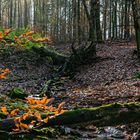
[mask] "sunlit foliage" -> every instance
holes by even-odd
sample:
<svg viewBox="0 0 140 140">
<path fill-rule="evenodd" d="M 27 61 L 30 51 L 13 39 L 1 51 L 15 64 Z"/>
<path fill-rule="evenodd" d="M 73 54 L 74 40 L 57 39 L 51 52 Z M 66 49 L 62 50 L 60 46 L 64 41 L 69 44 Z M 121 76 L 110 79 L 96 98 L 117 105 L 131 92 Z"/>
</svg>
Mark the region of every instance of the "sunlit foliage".
<svg viewBox="0 0 140 140">
<path fill-rule="evenodd" d="M 4 29 L 0 31 L 0 41 L 3 46 L 9 46 L 19 48 L 23 47 L 22 48 L 30 49 L 32 46 L 36 46 L 40 47 L 43 46 L 43 43 L 47 44 L 47 43 L 51 42 L 50 41 L 49 37 L 41 37 L 41 35 L 37 33 L 36 33 L 33 31 L 31 31 L 27 29 L 19 31 L 18 30 L 10 29 Z"/>
</svg>

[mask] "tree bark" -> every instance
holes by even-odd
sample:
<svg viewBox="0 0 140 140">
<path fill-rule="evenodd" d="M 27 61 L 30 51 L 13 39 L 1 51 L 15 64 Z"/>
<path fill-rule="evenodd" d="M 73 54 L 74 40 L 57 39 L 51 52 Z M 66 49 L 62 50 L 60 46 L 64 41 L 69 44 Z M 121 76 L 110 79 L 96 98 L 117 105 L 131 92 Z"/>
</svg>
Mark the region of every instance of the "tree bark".
<svg viewBox="0 0 140 140">
<path fill-rule="evenodd" d="M 33 51 L 41 55 L 39 56 L 42 57 L 47 57 L 45 56 L 50 57 L 51 57 L 53 62 L 53 64 L 57 64 L 60 65 L 65 63 L 66 59 L 68 59 L 68 57 L 64 55 L 52 50 L 48 48 L 41 47 L 41 48 L 34 46 L 32 48 Z"/>
<path fill-rule="evenodd" d="M 140 62 L 140 4 L 139 0 L 132 0 L 132 6 L 133 12 L 134 22 L 136 37 L 137 47 L 137 51 L 139 60 Z"/>
<path fill-rule="evenodd" d="M 96 126 L 113 126 L 121 124 L 127 124 L 131 123 L 140 122 L 140 103 L 128 103 L 124 104 L 111 104 L 97 107 L 85 109 L 80 109 L 76 110 L 68 111 L 63 114 L 58 116 L 55 118 L 49 120 L 48 123 L 42 125 L 37 128 L 40 128 L 57 125 L 65 125 L 76 124 L 87 123 L 91 123 Z M 14 118 L 12 118 L 8 119 L 0 120 L 0 130 L 9 131 L 10 131 L 15 127 Z M 31 117 L 24 121 L 24 123 L 26 123 L 36 119 L 33 117 Z M 47 116 L 44 114 L 42 114 L 42 118 L 44 118 Z"/>
<path fill-rule="evenodd" d="M 74 42 L 71 47 L 72 49 L 72 54 L 70 56 L 66 56 L 62 54 L 60 54 L 55 51 L 49 50 L 51 49 L 40 47 L 42 48 L 40 48 L 33 46 L 32 49 L 34 51 L 37 53 L 39 53 L 41 57 L 43 57 L 47 56 L 52 58 L 53 62 L 53 64 L 56 64 L 61 66 L 60 70 L 59 68 L 59 73 L 62 75 L 70 75 L 72 76 L 75 72 L 78 67 L 83 64 L 89 63 L 90 62 L 94 62 L 94 60 L 96 61 L 98 57 L 96 55 L 96 45 L 93 41 L 89 41 L 86 46 L 79 48 L 80 49 L 75 49 L 74 46 Z"/>
</svg>

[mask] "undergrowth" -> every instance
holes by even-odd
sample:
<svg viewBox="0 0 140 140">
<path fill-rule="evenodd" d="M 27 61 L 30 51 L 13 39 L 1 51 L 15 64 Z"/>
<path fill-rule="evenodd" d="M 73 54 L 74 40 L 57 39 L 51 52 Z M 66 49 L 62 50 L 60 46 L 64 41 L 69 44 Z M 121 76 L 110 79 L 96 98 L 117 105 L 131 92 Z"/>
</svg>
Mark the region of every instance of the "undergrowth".
<svg viewBox="0 0 140 140">
<path fill-rule="evenodd" d="M 49 37 L 42 37 L 41 34 L 38 33 L 30 30 L 28 28 L 26 29 L 15 29 L 9 28 L 11 29 L 6 29 L 0 28 L 0 43 L 1 41 L 0 47 L 4 47 L 8 46 L 18 48 L 18 49 L 20 48 L 24 49 L 23 48 L 29 49 L 33 46 L 42 47 L 46 42 L 46 44 L 50 42 L 50 41 Z"/>
<path fill-rule="evenodd" d="M 52 104 L 54 100 L 54 98 L 52 98 L 48 99 L 47 97 L 43 97 L 39 99 L 37 99 L 33 97 L 27 97 L 26 100 L 18 100 L 16 99 L 12 100 L 12 99 L 7 102 L 1 104 L 0 113 L 0 120 L 1 122 L 3 118 L 8 119 L 13 118 L 15 123 L 15 128 L 12 129 L 12 131 L 21 131 L 31 129 L 37 126 L 39 126 L 43 124 L 43 123 L 47 123 L 49 119 L 54 118 L 61 114 L 65 112 L 65 110 L 63 110 L 64 102 L 60 103 L 57 107 L 53 107 Z M 49 43 L 50 39 L 47 37 L 41 37 L 41 35 L 32 31 L 28 29 L 17 30 L 13 29 L 4 29 L 0 28 L 0 48 L 13 47 L 17 49 L 29 49 L 33 46 L 41 47 L 44 43 Z M 7 68 L 3 69 L 0 69 L 0 80 L 5 79 L 10 72 L 11 71 Z M 22 92 L 19 89 L 15 91 L 17 92 L 18 90 L 18 94 Z M 31 120 L 27 122 L 26 120 Z"/>
</svg>

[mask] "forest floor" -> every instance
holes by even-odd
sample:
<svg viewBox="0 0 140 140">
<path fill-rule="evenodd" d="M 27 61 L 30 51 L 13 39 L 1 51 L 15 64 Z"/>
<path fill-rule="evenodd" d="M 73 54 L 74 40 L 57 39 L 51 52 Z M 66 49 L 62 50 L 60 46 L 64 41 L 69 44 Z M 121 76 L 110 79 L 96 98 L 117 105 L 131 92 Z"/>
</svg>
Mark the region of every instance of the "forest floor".
<svg viewBox="0 0 140 140">
<path fill-rule="evenodd" d="M 110 57 L 111 59 L 104 60 L 99 62 L 88 65 L 82 66 L 79 70 L 75 76 L 72 81 L 67 77 L 61 77 L 60 81 L 58 81 L 51 86 L 51 96 L 55 97 L 57 103 L 64 101 L 66 102 L 65 108 L 68 109 L 83 108 L 99 106 L 105 104 L 119 102 L 123 103 L 126 102 L 135 102 L 140 101 L 140 80 L 133 78 L 135 73 L 140 71 L 140 64 L 139 64 L 135 54 L 133 52 L 136 46 L 132 43 L 127 44 L 125 43 L 114 43 L 110 45 L 97 45 L 97 55 L 103 57 Z M 11 74 L 5 79 L 0 81 L 0 95 L 6 95 L 12 88 L 16 87 L 20 87 L 24 89 L 29 93 L 33 95 L 39 94 L 42 88 L 45 84 L 48 79 L 53 75 L 54 71 L 52 71 L 53 67 L 49 63 L 48 65 L 48 60 L 44 59 L 41 62 L 43 63 L 38 62 L 39 56 L 32 52 L 21 52 L 15 51 L 14 53 L 0 54 L 0 68 L 10 68 Z M 77 130 L 73 132 L 73 128 L 68 127 L 65 129 L 67 134 L 72 133 L 77 133 L 73 135 L 80 135 L 81 139 L 90 139 L 94 137 L 89 133 L 85 133 L 82 129 L 79 133 Z M 127 130 L 131 130 L 135 131 L 138 126 L 132 127 L 133 125 L 129 126 L 123 126 L 123 133 Z M 90 125 L 90 130 L 95 129 L 94 127 Z M 68 46 L 63 46 L 64 49 Z"/>
</svg>

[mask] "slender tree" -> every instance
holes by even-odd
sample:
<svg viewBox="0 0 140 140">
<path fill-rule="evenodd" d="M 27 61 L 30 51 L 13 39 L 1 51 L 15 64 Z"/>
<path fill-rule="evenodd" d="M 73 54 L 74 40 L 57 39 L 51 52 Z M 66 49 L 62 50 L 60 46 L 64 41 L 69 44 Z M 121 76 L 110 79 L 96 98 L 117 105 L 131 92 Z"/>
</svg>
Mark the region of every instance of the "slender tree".
<svg viewBox="0 0 140 140">
<path fill-rule="evenodd" d="M 140 1 L 138 0 L 132 0 L 132 4 L 133 12 L 134 20 L 135 30 L 136 36 L 137 46 L 137 50 L 139 61 L 140 59 Z"/>
</svg>

